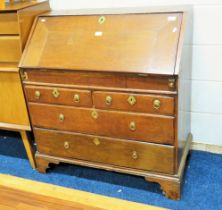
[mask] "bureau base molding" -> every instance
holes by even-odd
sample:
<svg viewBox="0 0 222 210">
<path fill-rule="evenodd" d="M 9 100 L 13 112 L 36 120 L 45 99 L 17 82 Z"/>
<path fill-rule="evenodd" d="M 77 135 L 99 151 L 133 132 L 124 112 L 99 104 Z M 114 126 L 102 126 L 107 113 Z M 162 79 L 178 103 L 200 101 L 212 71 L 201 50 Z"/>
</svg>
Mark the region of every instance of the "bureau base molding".
<svg viewBox="0 0 222 210">
<path fill-rule="evenodd" d="M 183 178 L 184 170 L 186 163 L 187 158 L 189 154 L 190 149 L 192 140 L 192 134 L 189 134 L 184 149 L 182 157 L 180 162 L 179 167 L 177 174 L 173 175 L 172 175 L 157 173 L 152 172 L 129 168 L 127 168 L 111 165 L 100 163 L 98 163 L 87 161 L 76 159 L 63 158 L 51 156 L 43 154 L 36 152 L 35 157 L 36 158 L 37 170 L 42 173 L 46 173 L 46 171 L 50 166 L 50 164 L 59 164 L 60 162 L 95 168 L 99 169 L 103 169 L 109 171 L 114 171 L 116 172 L 129 174 L 144 177 L 146 181 L 159 183 L 163 192 L 163 194 L 168 198 L 176 200 L 179 200 L 181 195 L 181 187 Z"/>
</svg>

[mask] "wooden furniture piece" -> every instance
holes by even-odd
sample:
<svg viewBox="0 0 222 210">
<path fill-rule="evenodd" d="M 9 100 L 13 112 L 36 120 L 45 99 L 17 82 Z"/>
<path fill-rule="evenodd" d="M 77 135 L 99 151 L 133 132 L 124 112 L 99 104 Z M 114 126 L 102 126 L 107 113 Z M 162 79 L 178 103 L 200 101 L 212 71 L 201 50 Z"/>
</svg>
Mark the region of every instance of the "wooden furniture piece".
<svg viewBox="0 0 222 210">
<path fill-rule="evenodd" d="M 16 2 L 13 4 L 7 3 L 4 8 L 0 9 L 0 86 L 1 90 L 0 95 L 0 129 L 4 129 L 8 130 L 19 131 L 21 134 L 22 139 L 27 152 L 28 157 L 33 168 L 35 168 L 35 163 L 32 148 L 30 144 L 30 140 L 26 132 L 31 130 L 30 124 L 23 92 L 22 87 L 19 71 L 18 64 L 34 19 L 37 15 L 44 12 L 49 11 L 49 5 L 48 1 L 44 1 L 40 1 L 20 2 Z"/>
<path fill-rule="evenodd" d="M 117 11 L 107 10 L 87 12 L 76 11 L 74 15 L 59 15 L 53 12 L 39 17 L 35 24 L 20 64 L 23 81 L 24 89 L 38 150 L 36 154 L 37 169 L 44 173 L 51 163 L 63 162 L 143 176 L 146 180 L 159 183 L 168 198 L 180 199 L 180 188 L 184 168 L 192 137 L 190 133 L 190 73 L 191 69 L 190 48 L 184 46 L 191 41 L 192 24 L 186 24 L 192 16 L 183 10 L 161 9 L 155 8 L 153 9 L 134 9 L 133 14 L 129 11 Z"/>
</svg>

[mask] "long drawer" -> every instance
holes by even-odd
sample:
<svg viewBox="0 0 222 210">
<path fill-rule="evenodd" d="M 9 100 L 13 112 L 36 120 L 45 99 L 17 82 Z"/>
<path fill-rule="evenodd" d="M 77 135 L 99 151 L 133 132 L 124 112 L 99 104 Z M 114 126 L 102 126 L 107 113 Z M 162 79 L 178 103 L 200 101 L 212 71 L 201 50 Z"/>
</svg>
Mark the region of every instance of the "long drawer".
<svg viewBox="0 0 222 210">
<path fill-rule="evenodd" d="M 122 110 L 138 112 L 152 113 L 159 114 L 166 114 L 173 115 L 174 113 L 174 98 L 172 97 L 156 95 L 135 94 L 125 93 L 112 92 L 100 91 L 97 91 L 93 92 L 93 99 L 95 107 L 98 108 L 105 109 Z"/>
<path fill-rule="evenodd" d="M 38 127 L 54 129 L 77 132 L 119 138 L 137 140 L 159 143 L 169 144 L 173 144 L 174 140 L 174 117 L 155 115 L 142 114 L 122 112 L 101 110 L 95 109 L 70 107 L 66 106 L 47 105 L 43 104 L 29 103 L 29 109 L 32 122 L 33 125 Z"/>
<path fill-rule="evenodd" d="M 20 58 L 21 54 L 20 37 L 18 36 L 0 36 L 0 62 L 18 62 Z"/>
<path fill-rule="evenodd" d="M 89 135 L 85 135 L 67 132 L 59 132 L 54 130 L 36 129 L 35 127 L 34 132 L 38 150 L 40 153 L 60 157 L 81 159 L 84 160 L 109 164 L 115 165 L 123 167 L 127 167 L 144 170 L 148 170 L 165 173 L 174 174 L 174 146 L 164 146 L 141 142 L 129 141 L 117 139 L 101 137 Z"/>
<path fill-rule="evenodd" d="M 92 107 L 92 102 L 91 91 L 87 90 L 80 90 L 64 88 L 40 87 L 42 86 L 30 86 L 28 85 L 24 87 L 26 95 L 28 101 L 31 102 L 47 103 L 54 104 L 69 105 L 73 106 Z"/>
<path fill-rule="evenodd" d="M 1 13 L 0 16 L 0 35 L 5 35 L 18 34 L 19 32 L 17 16 L 17 13 Z"/>
<path fill-rule="evenodd" d="M 152 75 L 146 76 L 142 76 L 135 74 L 110 73 L 102 73 L 87 71 L 84 72 L 80 71 L 65 71 L 51 70 L 43 69 L 45 70 L 38 69 L 34 69 L 30 70 L 26 69 L 25 68 L 24 73 L 26 75 L 25 82 L 33 83 L 46 84 L 58 84 L 67 86 L 67 85 L 87 87 L 88 88 L 106 88 L 111 89 L 115 88 L 140 90 L 147 91 L 175 91 L 175 84 L 173 78 L 168 76 L 158 76 Z"/>
</svg>

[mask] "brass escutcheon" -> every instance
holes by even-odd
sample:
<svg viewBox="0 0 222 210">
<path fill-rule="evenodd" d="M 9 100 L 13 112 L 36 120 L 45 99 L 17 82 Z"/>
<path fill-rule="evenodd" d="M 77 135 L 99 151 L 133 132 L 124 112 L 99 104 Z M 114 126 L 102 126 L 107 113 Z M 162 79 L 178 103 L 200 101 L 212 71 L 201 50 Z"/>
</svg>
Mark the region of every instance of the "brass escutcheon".
<svg viewBox="0 0 222 210">
<path fill-rule="evenodd" d="M 80 98 L 79 94 L 75 94 L 73 98 L 74 102 L 79 103 L 80 102 Z"/>
<path fill-rule="evenodd" d="M 103 24 L 106 20 L 106 17 L 105 16 L 101 16 L 100 18 L 99 16 L 98 22 L 99 24 Z"/>
<path fill-rule="evenodd" d="M 54 88 L 52 92 L 52 95 L 56 98 L 58 98 L 60 94 L 58 89 L 56 88 Z"/>
<path fill-rule="evenodd" d="M 93 141 L 93 142 L 96 146 L 100 145 L 100 140 L 98 138 L 94 138 Z"/>
<path fill-rule="evenodd" d="M 111 96 L 107 96 L 105 100 L 105 101 L 107 105 L 111 105 L 112 103 L 112 97 Z"/>
<path fill-rule="evenodd" d="M 159 99 L 155 99 L 153 102 L 153 108 L 158 110 L 160 108 L 161 104 L 161 103 Z"/>
<path fill-rule="evenodd" d="M 36 89 L 35 94 L 35 98 L 38 99 L 39 99 L 41 95 L 40 91 L 37 91 Z"/>
<path fill-rule="evenodd" d="M 128 103 L 132 106 L 136 103 L 136 99 L 135 96 L 129 96 L 128 99 Z"/>
<path fill-rule="evenodd" d="M 63 122 L 65 118 L 64 114 L 59 114 L 59 121 L 62 122 Z"/>
<path fill-rule="evenodd" d="M 93 119 L 97 119 L 98 117 L 98 112 L 94 110 L 95 111 L 92 111 L 91 115 Z"/>
<path fill-rule="evenodd" d="M 131 123 L 130 121 L 129 128 L 131 131 L 135 131 L 136 130 L 136 126 L 135 122 L 132 121 Z"/>
<path fill-rule="evenodd" d="M 133 151 L 132 153 L 132 157 L 134 160 L 138 159 L 138 155 L 136 151 Z"/>
<path fill-rule="evenodd" d="M 65 149 L 69 149 L 70 145 L 69 146 L 69 142 L 65 141 L 67 142 L 64 142 L 64 147 Z"/>
</svg>

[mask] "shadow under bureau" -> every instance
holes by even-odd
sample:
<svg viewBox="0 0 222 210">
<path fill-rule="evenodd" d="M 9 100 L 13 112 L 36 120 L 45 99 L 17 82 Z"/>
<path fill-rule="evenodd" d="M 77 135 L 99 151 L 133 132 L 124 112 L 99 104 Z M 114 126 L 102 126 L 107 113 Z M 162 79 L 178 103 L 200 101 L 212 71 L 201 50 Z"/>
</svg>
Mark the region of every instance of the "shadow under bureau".
<svg viewBox="0 0 222 210">
<path fill-rule="evenodd" d="M 38 17 L 32 32 L 20 65 L 20 70 L 23 80 L 23 85 L 35 138 L 37 144 L 36 161 L 38 170 L 44 173 L 51 163 L 57 164 L 63 162 L 143 176 L 149 181 L 158 182 L 168 197 L 175 199 L 180 199 L 180 187 L 185 163 L 192 137 L 190 133 L 190 74 L 191 68 L 190 51 L 184 52 L 185 45 L 190 43 L 192 25 L 187 24 L 190 15 L 182 10 L 154 10 L 138 10 L 136 14 L 124 11 L 116 14 L 110 10 L 94 11 L 89 14 L 76 11 L 74 15 L 62 15 L 51 13 Z"/>
</svg>

